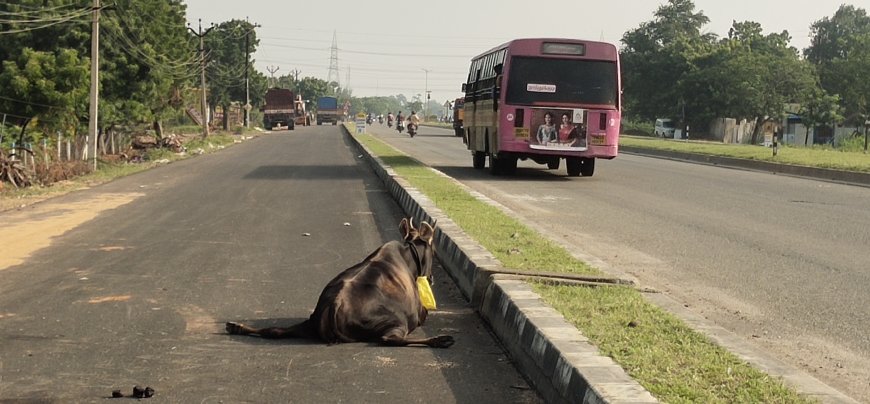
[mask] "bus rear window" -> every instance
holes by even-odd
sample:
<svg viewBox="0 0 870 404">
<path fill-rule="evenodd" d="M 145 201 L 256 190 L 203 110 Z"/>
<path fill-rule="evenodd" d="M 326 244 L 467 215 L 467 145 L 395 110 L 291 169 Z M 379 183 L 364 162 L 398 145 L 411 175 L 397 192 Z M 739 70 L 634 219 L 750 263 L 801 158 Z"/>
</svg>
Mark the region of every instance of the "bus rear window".
<svg viewBox="0 0 870 404">
<path fill-rule="evenodd" d="M 518 57 L 511 58 L 510 72 L 507 83 L 506 103 L 531 105 L 538 102 L 553 103 L 610 105 L 616 107 L 618 98 L 617 77 L 617 64 L 612 61 Z"/>
</svg>

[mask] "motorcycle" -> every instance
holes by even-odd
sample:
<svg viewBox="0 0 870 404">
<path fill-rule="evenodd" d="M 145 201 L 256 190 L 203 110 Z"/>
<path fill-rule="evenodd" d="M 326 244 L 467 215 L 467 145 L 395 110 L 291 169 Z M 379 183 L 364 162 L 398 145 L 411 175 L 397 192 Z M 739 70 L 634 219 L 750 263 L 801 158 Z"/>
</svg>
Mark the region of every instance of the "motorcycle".
<svg viewBox="0 0 870 404">
<path fill-rule="evenodd" d="M 404 126 L 402 122 L 400 121 L 398 121 L 396 127 L 397 131 L 400 133 L 402 133 L 404 129 Z"/>
<path fill-rule="evenodd" d="M 394 120 L 392 116 L 389 116 L 387 119 L 387 124 L 388 128 L 392 128 L 393 124 L 393 120 Z"/>
<path fill-rule="evenodd" d="M 417 125 L 413 123 L 409 123 L 407 129 L 408 134 L 413 138 L 417 132 Z"/>
<path fill-rule="evenodd" d="M 383 124 L 384 119 L 383 116 L 379 116 L 378 119 L 379 124 Z"/>
</svg>

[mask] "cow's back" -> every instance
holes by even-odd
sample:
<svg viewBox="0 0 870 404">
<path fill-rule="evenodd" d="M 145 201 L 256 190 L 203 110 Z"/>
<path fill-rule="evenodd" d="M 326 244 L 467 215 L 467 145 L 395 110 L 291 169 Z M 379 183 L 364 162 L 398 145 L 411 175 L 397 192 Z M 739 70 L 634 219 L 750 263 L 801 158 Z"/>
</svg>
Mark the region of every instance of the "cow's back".
<svg viewBox="0 0 870 404">
<path fill-rule="evenodd" d="M 404 327 L 409 332 L 418 326 L 425 315 L 425 310 L 421 305 L 415 282 L 416 264 L 412 259 L 408 259 L 407 247 L 402 242 L 392 241 L 385 244 L 371 254 L 362 262 L 340 273 L 324 288 L 311 319 L 317 324 L 320 337 L 328 342 L 378 341 L 388 330 L 398 327 Z"/>
</svg>

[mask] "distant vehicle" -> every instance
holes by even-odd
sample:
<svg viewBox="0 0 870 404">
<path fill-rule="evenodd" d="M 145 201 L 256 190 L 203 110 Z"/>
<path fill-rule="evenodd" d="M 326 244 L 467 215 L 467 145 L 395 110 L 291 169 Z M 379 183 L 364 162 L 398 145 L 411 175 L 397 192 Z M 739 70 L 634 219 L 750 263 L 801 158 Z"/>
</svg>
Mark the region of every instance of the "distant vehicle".
<svg viewBox="0 0 870 404">
<path fill-rule="evenodd" d="M 335 126 L 338 122 L 341 115 L 338 106 L 338 101 L 336 97 L 323 96 L 317 99 L 317 111 L 316 116 L 317 124 L 321 125 L 325 122 L 330 122 Z"/>
<path fill-rule="evenodd" d="M 622 105 L 620 95 L 621 81 L 619 55 L 616 46 L 610 43 L 572 39 L 514 39 L 472 58 L 467 80 L 462 87 L 464 94 L 464 141 L 471 152 L 474 169 L 483 169 L 488 156 L 490 169 L 494 175 L 512 174 L 516 171 L 517 161 L 529 159 L 555 170 L 564 158 L 569 176 L 593 176 L 596 158 L 611 159 L 617 157 Z"/>
<path fill-rule="evenodd" d="M 655 135 L 667 138 L 674 138 L 675 124 L 673 120 L 664 118 L 660 118 L 655 121 L 654 131 Z"/>
<path fill-rule="evenodd" d="M 463 129 L 464 107 L 464 98 L 458 98 L 454 101 L 453 110 L 453 127 L 455 132 L 455 136 L 462 137 L 464 133 Z"/>
<path fill-rule="evenodd" d="M 303 100 L 301 95 L 296 95 L 294 102 L 294 106 L 295 114 L 294 121 L 296 125 L 310 126 L 311 120 L 309 115 L 306 110 L 306 105 Z"/>
<path fill-rule="evenodd" d="M 270 130 L 277 128 L 286 127 L 290 130 L 294 129 L 298 119 L 301 119 L 304 125 L 306 117 L 303 102 L 301 114 L 297 114 L 296 105 L 297 98 L 292 90 L 274 87 L 267 90 L 265 97 L 265 104 L 260 108 L 264 115 L 263 124 L 265 129 Z"/>
</svg>

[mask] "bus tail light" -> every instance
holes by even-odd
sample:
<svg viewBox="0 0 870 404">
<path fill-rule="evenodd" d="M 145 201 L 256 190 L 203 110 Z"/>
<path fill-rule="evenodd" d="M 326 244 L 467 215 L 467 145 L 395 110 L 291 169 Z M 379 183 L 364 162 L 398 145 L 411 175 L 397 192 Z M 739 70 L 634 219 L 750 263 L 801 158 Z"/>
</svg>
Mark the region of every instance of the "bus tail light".
<svg viewBox="0 0 870 404">
<path fill-rule="evenodd" d="M 524 126 L 524 109 L 516 109 L 515 112 L 515 116 L 514 127 L 516 128 L 520 128 Z"/>
<path fill-rule="evenodd" d="M 602 130 L 606 130 L 607 120 L 607 114 L 605 113 L 600 113 L 599 116 L 599 129 Z"/>
</svg>

